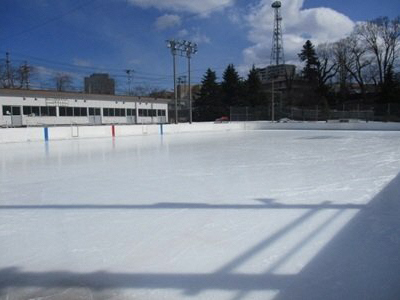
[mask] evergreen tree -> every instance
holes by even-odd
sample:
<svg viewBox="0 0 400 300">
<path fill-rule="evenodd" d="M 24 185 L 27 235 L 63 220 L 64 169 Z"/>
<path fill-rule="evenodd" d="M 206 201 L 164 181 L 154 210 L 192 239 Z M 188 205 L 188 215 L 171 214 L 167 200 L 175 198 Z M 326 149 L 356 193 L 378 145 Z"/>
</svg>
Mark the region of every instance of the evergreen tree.
<svg viewBox="0 0 400 300">
<path fill-rule="evenodd" d="M 194 103 L 194 121 L 212 121 L 219 117 L 223 114 L 223 110 L 222 105 L 220 98 L 220 87 L 217 81 L 216 73 L 209 68 L 203 77 L 200 91 L 199 96 Z"/>
<path fill-rule="evenodd" d="M 257 71 L 254 65 L 253 65 L 251 70 L 249 71 L 247 79 L 245 83 L 246 101 L 249 106 L 257 106 L 262 104 L 263 100 L 262 85 L 261 80 Z"/>
<path fill-rule="evenodd" d="M 318 66 L 319 64 L 318 59 L 315 48 L 311 41 L 307 40 L 303 47 L 301 51 L 298 55 L 301 61 L 306 63 L 302 71 L 303 77 L 309 81 L 314 83 L 317 79 L 318 71 Z"/>
<path fill-rule="evenodd" d="M 229 64 L 225 70 L 223 74 L 223 80 L 221 84 L 222 92 L 222 99 L 225 109 L 225 113 L 226 115 L 229 111 L 230 106 L 245 106 L 245 103 L 243 103 L 242 83 L 236 70 L 235 69 L 233 64 Z"/>
</svg>

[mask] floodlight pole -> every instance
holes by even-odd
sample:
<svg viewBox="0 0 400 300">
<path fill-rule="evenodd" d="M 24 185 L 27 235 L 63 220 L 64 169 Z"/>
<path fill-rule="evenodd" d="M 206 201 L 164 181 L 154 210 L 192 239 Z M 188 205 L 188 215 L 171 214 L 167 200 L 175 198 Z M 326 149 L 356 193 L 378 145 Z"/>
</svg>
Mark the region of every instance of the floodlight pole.
<svg viewBox="0 0 400 300">
<path fill-rule="evenodd" d="M 174 97 L 175 115 L 175 124 L 178 124 L 178 113 L 177 102 L 178 104 L 177 97 L 177 93 L 176 76 L 176 55 L 175 42 L 174 44 L 174 48 L 171 48 L 172 53 L 173 57 L 173 72 L 174 90 Z"/>
<path fill-rule="evenodd" d="M 176 76 L 176 55 L 178 50 L 181 57 L 185 55 L 188 59 L 188 74 L 189 96 L 189 101 L 190 119 L 190 123 L 192 123 L 192 109 L 191 96 L 192 98 L 191 91 L 191 78 L 190 63 L 191 55 L 197 53 L 197 44 L 193 43 L 189 41 L 185 41 L 167 40 L 167 48 L 171 48 L 171 52 L 173 56 L 173 65 L 174 85 L 174 89 L 175 111 L 175 123 L 178 123 L 177 97 Z"/>
<path fill-rule="evenodd" d="M 173 57 L 173 71 L 174 91 L 174 96 L 175 116 L 175 124 L 179 123 L 178 122 L 178 118 L 177 99 L 177 95 L 176 76 L 176 55 L 178 42 L 173 39 L 171 40 L 167 40 L 167 47 L 171 49 L 171 53 Z"/>
<path fill-rule="evenodd" d="M 188 62 L 188 85 L 189 91 L 188 95 L 189 107 L 189 122 L 191 125 L 192 121 L 192 103 L 191 86 L 191 66 L 190 62 L 191 56 L 191 52 L 190 54 L 188 50 L 188 56 L 187 54 Z"/>
<path fill-rule="evenodd" d="M 192 119 L 193 114 L 192 109 L 192 98 L 191 79 L 191 55 L 197 53 L 197 44 L 188 41 L 184 41 L 184 45 L 186 52 L 186 56 L 188 60 L 188 82 L 189 92 L 188 96 L 189 106 L 189 123 L 191 124 L 193 120 Z"/>
<path fill-rule="evenodd" d="M 274 78 L 272 78 L 272 101 L 271 116 L 272 121 L 274 124 L 275 118 L 275 105 L 274 101 L 275 103 L 274 98 Z"/>
</svg>

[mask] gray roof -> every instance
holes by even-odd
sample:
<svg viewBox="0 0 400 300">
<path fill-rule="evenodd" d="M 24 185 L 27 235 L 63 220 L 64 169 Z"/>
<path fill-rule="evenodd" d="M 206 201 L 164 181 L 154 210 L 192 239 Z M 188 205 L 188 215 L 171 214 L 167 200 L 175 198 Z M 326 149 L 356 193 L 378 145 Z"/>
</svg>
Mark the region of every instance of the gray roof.
<svg viewBox="0 0 400 300">
<path fill-rule="evenodd" d="M 159 103 L 168 103 L 171 99 L 160 98 L 156 98 L 136 96 L 110 95 L 100 94 L 88 94 L 76 92 L 63 92 L 44 90 L 35 90 L 13 89 L 0 89 L 0 96 L 28 97 L 39 98 L 69 99 L 87 100 L 110 101 L 140 102 Z"/>
</svg>

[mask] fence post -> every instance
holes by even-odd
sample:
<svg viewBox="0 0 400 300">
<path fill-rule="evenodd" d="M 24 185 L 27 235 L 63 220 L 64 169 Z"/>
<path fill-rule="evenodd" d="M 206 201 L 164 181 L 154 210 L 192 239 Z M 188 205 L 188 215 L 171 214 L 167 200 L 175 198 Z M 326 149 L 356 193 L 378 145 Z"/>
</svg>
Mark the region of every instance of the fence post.
<svg viewBox="0 0 400 300">
<path fill-rule="evenodd" d="M 248 108 L 246 105 L 245 109 L 246 107 L 246 121 L 248 121 Z"/>
<path fill-rule="evenodd" d="M 346 118 L 345 117 L 345 104 L 342 104 L 342 119 Z"/>
<path fill-rule="evenodd" d="M 230 106 L 230 121 L 232 121 L 232 106 Z"/>
<path fill-rule="evenodd" d="M 316 120 L 318 123 L 318 115 L 319 111 L 318 113 L 319 107 L 320 106 L 316 105 Z"/>
</svg>

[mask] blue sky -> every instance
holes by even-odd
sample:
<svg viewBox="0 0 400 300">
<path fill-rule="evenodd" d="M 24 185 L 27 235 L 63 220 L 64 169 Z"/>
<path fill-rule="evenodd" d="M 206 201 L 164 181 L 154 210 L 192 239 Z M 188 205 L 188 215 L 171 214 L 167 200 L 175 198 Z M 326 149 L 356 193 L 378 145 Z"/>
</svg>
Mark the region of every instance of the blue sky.
<svg viewBox="0 0 400 300">
<path fill-rule="evenodd" d="M 0 58 L 4 59 L 6 50 L 10 53 L 12 62 L 17 65 L 25 61 L 36 68 L 36 88 L 48 88 L 53 86 L 50 79 L 55 72 L 63 72 L 68 73 L 75 78 L 75 83 L 78 88 L 82 86 L 83 77 L 95 72 L 108 72 L 117 80 L 119 92 L 125 92 L 127 80 L 123 70 L 134 69 L 133 86 L 148 86 L 172 89 L 173 84 L 172 77 L 172 57 L 165 44 L 165 40 L 171 38 L 192 40 L 198 43 L 199 50 L 192 60 L 193 82 L 199 82 L 208 66 L 216 71 L 219 78 L 227 65 L 232 62 L 244 76 L 251 65 L 264 66 L 269 63 L 273 12 L 270 7 L 272 0 L 205 0 L 201 1 L 177 0 L 2 0 L 0 24 Z M 393 18 L 400 13 L 399 4 L 392 0 L 353 0 L 349 1 L 337 0 L 282 0 L 285 53 L 286 60 L 291 63 L 297 63 L 296 55 L 307 37 L 316 44 L 335 41 L 349 33 L 357 21 L 367 20 L 384 15 Z M 186 70 L 186 59 L 178 58 L 178 74 L 185 75 Z"/>
</svg>

